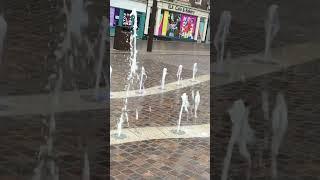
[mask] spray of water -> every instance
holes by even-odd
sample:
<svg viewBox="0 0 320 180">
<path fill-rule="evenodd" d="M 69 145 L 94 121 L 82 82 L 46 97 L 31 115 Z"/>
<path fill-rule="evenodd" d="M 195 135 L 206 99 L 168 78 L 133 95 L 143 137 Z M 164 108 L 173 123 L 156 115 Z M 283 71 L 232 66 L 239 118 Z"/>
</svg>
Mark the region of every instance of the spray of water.
<svg viewBox="0 0 320 180">
<path fill-rule="evenodd" d="M 179 118 L 177 126 L 177 131 L 175 132 L 179 133 L 180 132 L 181 124 L 181 120 L 183 111 L 187 112 L 188 114 L 188 109 L 189 105 L 188 96 L 187 97 L 186 93 L 182 93 L 184 94 L 181 96 L 182 101 L 181 110 L 180 108 Z"/>
<path fill-rule="evenodd" d="M 140 76 L 139 91 L 140 94 L 143 94 L 144 90 L 144 82 L 146 81 L 147 77 L 147 75 L 145 71 L 145 69 L 142 65 Z"/>
<path fill-rule="evenodd" d="M 112 81 L 111 82 L 112 78 L 112 67 L 110 65 L 110 85 Z"/>
<path fill-rule="evenodd" d="M 230 11 L 223 11 L 221 16 L 220 17 L 220 21 L 218 27 L 217 33 L 215 34 L 214 41 L 214 45 L 217 51 L 217 60 L 216 73 L 222 73 L 224 72 L 223 65 L 224 58 L 225 44 L 226 39 L 229 33 L 229 30 L 231 23 L 232 16 Z"/>
<path fill-rule="evenodd" d="M 48 179 L 46 178 L 52 179 L 54 180 L 59 179 L 59 169 L 55 162 L 54 158 L 53 157 L 55 156 L 54 151 L 54 138 L 56 130 L 55 114 L 57 111 L 58 106 L 59 108 L 59 97 L 62 86 L 63 77 L 62 73 L 62 69 L 59 69 L 59 75 L 57 80 L 56 78 L 55 86 L 52 94 L 51 101 L 51 108 L 50 117 L 48 121 L 44 121 L 49 130 L 49 132 L 46 138 L 46 145 L 42 145 L 40 148 L 39 157 L 38 155 L 39 162 L 38 166 L 35 168 L 33 177 L 32 178 L 33 180 L 44 179 Z M 46 167 L 49 171 L 49 173 L 45 172 Z"/>
<path fill-rule="evenodd" d="M 82 171 L 82 180 L 90 180 L 90 171 L 89 160 L 87 152 L 85 152 L 84 155 L 84 165 Z"/>
<path fill-rule="evenodd" d="M 122 112 L 119 123 L 118 124 L 118 129 L 120 128 L 121 130 L 123 121 L 124 121 L 123 116 L 125 116 L 127 122 L 129 127 L 129 121 L 127 111 L 128 100 L 129 92 L 131 85 L 133 85 L 135 74 L 136 76 L 136 70 L 138 69 L 137 62 L 137 50 L 136 46 L 137 32 L 137 13 L 135 9 L 133 9 L 130 15 L 131 18 L 133 16 L 134 19 L 132 35 L 130 37 L 130 71 L 127 79 L 128 81 L 126 93 L 126 96 L 124 102 L 124 107 L 122 108 Z M 121 135 L 120 131 L 122 130 L 118 131 L 118 137 L 122 136 Z"/>
<path fill-rule="evenodd" d="M 272 139 L 271 153 L 272 161 L 271 167 L 272 171 L 272 175 L 273 179 L 278 177 L 277 168 L 277 164 L 276 160 L 277 156 L 279 153 L 280 146 L 287 130 L 288 124 L 288 117 L 287 119 L 288 113 L 287 107 L 284 96 L 282 93 L 278 93 L 276 100 L 276 105 L 272 113 L 272 130 L 273 134 Z"/>
<path fill-rule="evenodd" d="M 265 45 L 264 60 L 266 61 L 271 60 L 271 54 L 270 50 L 272 41 L 278 32 L 280 28 L 280 23 L 278 13 L 278 5 L 274 5 L 274 4 L 270 6 L 268 10 L 268 16 L 265 22 L 265 30 L 266 34 L 265 41 Z"/>
<path fill-rule="evenodd" d="M 134 75 L 136 75 L 136 72 L 138 68 L 137 59 L 137 52 L 138 54 L 137 47 L 137 27 L 138 29 L 137 22 L 137 11 L 134 9 L 133 9 L 130 15 L 131 18 L 133 15 L 134 20 L 133 27 L 133 33 L 130 37 L 130 74 L 129 72 L 128 80 L 132 80 Z"/>
<path fill-rule="evenodd" d="M 194 63 L 193 68 L 193 70 L 192 81 L 196 81 L 196 74 L 198 70 L 197 65 L 197 63 Z"/>
<path fill-rule="evenodd" d="M 164 90 L 165 88 L 165 80 L 167 73 L 167 68 L 163 68 L 163 72 L 161 82 L 161 90 Z"/>
<path fill-rule="evenodd" d="M 117 132 L 119 138 L 121 135 L 122 130 L 123 118 L 123 112 L 120 117 L 119 121 L 117 125 Z"/>
<path fill-rule="evenodd" d="M 177 85 L 180 85 L 181 77 L 182 70 L 183 66 L 181 65 L 179 65 L 177 73 Z"/>
<path fill-rule="evenodd" d="M 238 144 L 240 153 L 243 156 L 247 159 L 249 166 L 248 170 L 247 179 L 250 179 L 251 165 L 251 157 L 246 145 L 253 141 L 254 137 L 254 133 L 252 129 L 250 127 L 248 122 L 249 110 L 249 109 L 245 107 L 243 100 L 239 99 L 241 100 L 234 102 L 233 106 L 228 110 L 231 120 L 233 124 L 232 129 L 232 133 L 231 138 L 228 145 L 227 152 L 226 156 L 224 160 L 224 165 L 221 180 L 227 180 L 228 176 L 228 173 L 230 165 L 233 148 L 236 143 Z"/>
<path fill-rule="evenodd" d="M 140 119 L 139 118 L 138 108 L 137 110 L 136 108 L 136 120 Z"/>
<path fill-rule="evenodd" d="M 195 105 L 194 109 L 195 107 L 194 114 L 195 118 L 197 118 L 197 112 L 200 102 L 200 94 L 198 90 L 196 93 L 196 95 L 194 99 L 194 107 Z"/>
</svg>

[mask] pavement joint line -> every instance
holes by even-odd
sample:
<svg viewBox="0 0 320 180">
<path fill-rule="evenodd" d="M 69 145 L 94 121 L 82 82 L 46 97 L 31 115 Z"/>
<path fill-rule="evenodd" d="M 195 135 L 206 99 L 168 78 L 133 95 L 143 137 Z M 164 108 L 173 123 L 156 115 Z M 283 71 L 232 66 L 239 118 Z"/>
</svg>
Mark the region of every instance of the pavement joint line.
<svg viewBox="0 0 320 180">
<path fill-rule="evenodd" d="M 166 135 L 158 126 L 157 128 L 165 137 Z"/>
<path fill-rule="evenodd" d="M 191 81 L 193 79 L 186 79 L 179 82 L 183 85 L 177 86 L 177 81 L 170 83 L 166 84 L 165 87 L 167 87 L 163 90 L 159 90 L 159 88 L 162 86 L 156 86 L 148 88 L 144 90 L 146 92 L 142 95 L 144 96 L 146 96 L 164 93 L 192 86 L 205 82 L 210 80 L 210 75 L 202 75 L 197 78 L 195 82 Z M 111 95 L 110 99 L 119 99 L 126 98 L 127 95 L 126 91 L 119 91 L 117 92 L 111 92 L 112 96 Z M 138 91 L 136 90 L 132 90 L 128 92 L 128 98 L 137 97 L 143 96 L 141 95 L 136 93 Z"/>
<path fill-rule="evenodd" d="M 210 51 L 178 51 L 161 51 L 145 52 L 142 51 L 142 52 L 138 50 L 137 56 L 138 55 L 153 55 L 151 56 L 158 55 L 189 55 L 206 56 L 210 56 Z M 112 50 L 111 49 L 110 54 L 130 54 L 130 51 L 122 51 L 116 50 Z"/>
<path fill-rule="evenodd" d="M 35 95 L 24 95 L 1 97 L 2 103 L 6 104 L 10 108 L 0 111 L 0 116 L 21 115 L 44 114 L 48 114 L 51 112 L 50 105 L 50 95 L 46 94 L 39 94 Z M 318 58 L 320 54 L 319 52 L 320 44 L 318 43 L 305 43 L 303 44 L 298 44 L 278 49 L 274 49 L 273 56 L 282 66 L 284 68 L 309 62 Z M 74 111 L 89 110 L 106 109 L 106 104 L 103 102 L 90 102 L 80 98 L 81 95 L 93 95 L 93 89 L 85 89 L 87 90 L 61 92 L 60 99 L 60 105 L 56 113 L 63 112 Z M 244 60 L 248 62 L 249 57 L 256 57 L 257 53 L 252 55 L 244 56 L 237 59 L 237 63 L 232 60 L 236 69 L 240 70 L 231 81 L 222 77 L 214 77 L 214 87 L 221 86 L 234 82 L 241 81 L 240 75 L 242 69 L 242 74 L 245 74 L 246 79 L 282 70 L 278 67 L 270 67 L 266 69 L 265 65 L 252 63 L 249 64 L 242 64 Z M 169 92 L 167 87 L 175 86 L 170 91 L 180 88 L 184 88 L 188 86 L 177 87 L 174 82 L 166 85 L 167 89 L 164 91 L 160 91 L 160 93 Z M 151 95 L 159 93 L 158 86 L 154 88 L 154 92 L 147 95 Z M 206 76 L 206 80 L 210 80 L 210 75 L 203 75 Z M 134 90 L 134 95 L 131 97 L 138 97 Z M 112 94 L 111 99 L 115 99 L 114 94 Z M 199 81 L 201 76 L 197 77 Z M 188 84 L 191 86 L 196 84 Z M 29 105 L 31 101 L 33 105 Z M 248 71 L 249 68 L 252 71 Z"/>
<path fill-rule="evenodd" d="M 127 135 L 127 138 L 123 139 L 116 139 L 111 136 L 110 140 L 110 144 L 112 145 L 117 144 L 121 144 L 131 142 L 142 141 L 158 139 L 187 138 L 204 137 L 202 138 L 210 137 L 210 124 L 203 124 L 199 125 L 193 125 L 181 126 L 181 130 L 185 131 L 185 134 L 181 135 L 177 135 L 170 132 L 172 130 L 177 128 L 176 126 L 172 126 L 152 127 L 139 127 L 138 130 L 141 131 L 141 135 L 138 135 L 132 132 L 132 128 L 130 128 L 122 129 L 122 132 Z M 111 129 L 110 134 L 114 134 L 118 131 L 116 130 L 112 130 Z"/>
</svg>

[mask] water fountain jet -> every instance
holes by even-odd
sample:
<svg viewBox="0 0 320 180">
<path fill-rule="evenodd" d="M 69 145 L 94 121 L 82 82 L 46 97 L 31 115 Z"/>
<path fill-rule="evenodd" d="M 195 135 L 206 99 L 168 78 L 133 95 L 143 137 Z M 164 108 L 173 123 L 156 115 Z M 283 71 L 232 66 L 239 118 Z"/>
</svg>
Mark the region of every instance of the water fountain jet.
<svg viewBox="0 0 320 180">
<path fill-rule="evenodd" d="M 200 94 L 198 90 L 196 93 L 196 95 L 194 99 L 194 107 L 195 105 L 194 109 L 195 107 L 194 112 L 194 117 L 197 118 L 197 113 L 198 107 L 200 103 Z"/>
<path fill-rule="evenodd" d="M 180 85 L 181 77 L 182 70 L 183 66 L 181 65 L 179 65 L 177 73 L 177 85 L 179 86 Z"/>
<path fill-rule="evenodd" d="M 188 110 L 189 105 L 188 96 L 187 97 L 186 93 L 182 93 L 184 94 L 181 97 L 182 103 L 179 115 L 178 123 L 177 124 L 177 128 L 176 130 L 172 130 L 171 132 L 178 135 L 182 135 L 186 133 L 185 132 L 181 130 L 181 120 L 183 111 L 188 112 L 186 113 L 190 112 Z"/>
<path fill-rule="evenodd" d="M 87 152 L 85 152 L 84 155 L 84 165 L 82 171 L 82 178 L 80 179 L 85 180 L 90 180 L 90 169 L 89 160 Z"/>
<path fill-rule="evenodd" d="M 260 63 L 269 64 L 278 64 L 277 62 L 273 61 L 271 53 L 271 45 L 273 40 L 280 29 L 280 24 L 278 10 L 278 5 L 273 4 L 273 5 L 270 6 L 268 10 L 268 14 L 265 23 L 265 49 L 263 58 L 259 57 L 253 61 L 255 61 Z"/>
<path fill-rule="evenodd" d="M 161 81 L 161 85 L 160 89 L 163 90 L 165 89 L 165 80 L 167 73 L 167 68 L 163 68 L 163 72 Z"/>
<path fill-rule="evenodd" d="M 282 93 L 278 93 L 277 97 L 276 98 L 276 105 L 272 113 L 272 129 L 273 135 L 272 135 L 271 156 L 272 161 L 271 166 L 271 170 L 272 170 L 271 174 L 273 179 L 274 179 L 278 178 L 277 165 L 277 155 L 278 157 L 280 147 L 288 127 L 288 120 L 287 115 L 288 117 L 288 111 L 284 96 Z"/>
<path fill-rule="evenodd" d="M 144 92 L 144 84 L 147 78 L 146 71 L 145 73 L 145 69 L 142 65 L 140 76 L 139 91 L 138 92 L 139 94 L 143 94 Z"/>
<path fill-rule="evenodd" d="M 223 169 L 222 173 L 221 180 L 227 180 L 228 176 L 228 172 L 230 165 L 233 149 L 235 144 L 238 144 L 240 154 L 246 158 L 248 162 L 248 166 L 249 166 L 247 174 L 247 179 L 250 179 L 251 174 L 251 157 L 247 147 L 247 144 L 252 143 L 254 139 L 254 133 L 252 129 L 250 127 L 248 121 L 249 114 L 249 110 L 245 105 L 242 99 L 235 101 L 231 108 L 228 111 L 230 117 L 233 125 L 232 128 L 232 132 L 230 140 L 228 144 L 226 157 L 225 157 L 223 165 Z"/>
<path fill-rule="evenodd" d="M 194 63 L 193 68 L 192 81 L 195 82 L 196 82 L 196 74 L 198 70 L 197 63 Z"/>
<path fill-rule="evenodd" d="M 214 73 L 216 73 L 218 75 L 223 75 L 227 74 L 224 71 L 224 59 L 225 43 L 226 39 L 230 32 L 229 31 L 229 30 L 231 23 L 232 16 L 230 11 L 223 11 L 220 17 L 220 21 L 218 27 L 217 33 L 215 34 L 214 41 L 214 45 L 217 51 L 217 58 L 216 65 L 214 68 Z"/>
</svg>

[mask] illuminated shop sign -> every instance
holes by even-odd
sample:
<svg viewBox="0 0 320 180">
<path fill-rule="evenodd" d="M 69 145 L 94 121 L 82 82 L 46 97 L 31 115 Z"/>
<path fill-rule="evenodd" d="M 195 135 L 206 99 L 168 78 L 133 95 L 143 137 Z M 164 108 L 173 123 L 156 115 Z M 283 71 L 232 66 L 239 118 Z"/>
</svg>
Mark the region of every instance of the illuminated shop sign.
<svg viewBox="0 0 320 180">
<path fill-rule="evenodd" d="M 193 14 L 196 12 L 194 11 L 190 8 L 177 5 L 169 4 L 168 7 L 168 9 L 171 9 L 179 12 Z"/>
</svg>

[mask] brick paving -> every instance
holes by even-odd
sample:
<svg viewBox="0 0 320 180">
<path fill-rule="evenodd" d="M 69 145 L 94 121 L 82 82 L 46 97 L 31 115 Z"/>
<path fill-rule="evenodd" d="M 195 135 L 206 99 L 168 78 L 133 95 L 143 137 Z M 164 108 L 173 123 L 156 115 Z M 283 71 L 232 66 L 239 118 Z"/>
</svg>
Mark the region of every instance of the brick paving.
<svg viewBox="0 0 320 180">
<path fill-rule="evenodd" d="M 214 129 L 211 133 L 214 139 L 212 153 L 214 159 L 213 170 L 213 175 L 219 180 L 222 170 L 222 163 L 225 156 L 227 146 L 231 133 L 231 123 L 227 111 L 231 106 L 234 101 L 241 98 L 247 102 L 251 108 L 249 122 L 255 133 L 256 137 L 256 141 L 254 145 L 248 146 L 253 160 L 252 179 L 270 179 L 270 166 L 271 162 L 270 155 L 270 141 L 271 123 L 263 119 L 263 115 L 261 101 L 261 91 L 264 89 L 269 92 L 269 97 L 270 111 L 273 110 L 276 94 L 280 91 L 284 93 L 287 102 L 288 110 L 288 131 L 282 144 L 278 158 L 278 172 L 281 178 L 279 179 L 311 179 L 311 177 L 319 177 L 320 158 L 317 151 L 320 147 L 314 139 L 320 135 L 318 131 L 320 114 L 320 107 L 318 103 L 320 99 L 318 91 L 320 77 L 319 73 L 320 64 L 320 60 L 315 60 L 304 64 L 291 67 L 285 70 L 256 77 L 249 79 L 244 82 L 238 82 L 222 86 L 212 88 L 211 91 L 215 92 L 213 96 L 214 105 L 212 109 L 214 113 L 213 119 Z M 245 177 L 247 165 L 246 161 L 240 156 L 236 147 L 233 152 L 231 165 L 229 173 L 235 178 L 241 177 Z M 265 143 L 264 135 L 268 135 L 267 143 Z M 261 148 L 266 146 L 268 148 Z"/>
<path fill-rule="evenodd" d="M 54 141 L 54 151 L 57 156 L 56 158 L 59 169 L 60 179 L 79 179 L 82 172 L 83 162 L 83 150 L 82 146 L 85 142 L 82 140 L 88 137 L 88 153 L 90 165 L 90 174 L 92 179 L 106 179 L 108 176 L 105 169 L 107 164 L 105 139 L 106 129 L 104 128 L 106 116 L 105 110 L 96 110 L 94 111 L 88 111 L 61 113 L 57 114 L 56 119 L 56 135 Z M 0 147 L 1 155 L 0 172 L 1 176 L 5 175 L 23 180 L 29 178 L 33 175 L 33 171 L 37 164 L 37 155 L 41 146 L 46 142 L 44 137 L 46 129 L 41 120 L 49 118 L 43 115 L 36 115 L 32 116 L 14 116 L 1 118 L 1 134 L 0 139 L 1 143 Z"/>
<path fill-rule="evenodd" d="M 191 139 L 177 139 L 155 140 L 136 142 L 117 145 L 111 145 L 111 179 L 117 180 L 126 179 L 171 179 L 193 179 L 202 180 L 209 179 L 210 168 L 209 167 L 209 148 L 210 138 L 193 138 Z"/>
<path fill-rule="evenodd" d="M 136 73 L 140 74 L 141 66 L 144 66 L 147 74 L 147 78 L 144 85 L 146 89 L 147 88 L 155 86 L 160 86 L 161 82 L 163 68 L 167 68 L 166 84 L 177 81 L 176 72 L 177 74 L 178 67 L 173 65 L 166 64 L 155 60 L 158 58 L 154 56 L 154 59 L 140 59 L 139 56 L 137 60 L 139 69 Z M 111 55 L 112 56 L 110 65 L 113 67 L 112 74 L 112 78 L 111 91 L 124 91 L 127 81 L 126 79 L 128 75 L 130 68 L 128 57 L 130 55 L 119 54 Z M 188 79 L 192 78 L 192 71 L 185 68 L 183 68 L 181 77 L 184 79 Z M 134 88 L 139 90 L 139 82 L 136 82 Z M 203 75 L 203 72 L 198 71 L 197 75 Z"/>
<path fill-rule="evenodd" d="M 177 121 L 179 117 L 179 114 L 181 106 L 181 96 L 183 93 L 187 93 L 191 105 L 192 103 L 191 91 L 194 90 L 195 94 L 197 90 L 199 90 L 201 99 L 197 113 L 198 117 L 196 120 L 190 112 L 188 119 L 186 113 L 183 113 L 181 124 L 183 125 L 200 124 L 204 124 L 209 123 L 210 119 L 210 101 L 209 103 L 210 94 L 209 89 L 210 83 L 209 81 L 200 84 L 193 87 L 189 87 L 180 89 L 162 94 L 158 94 L 149 96 L 142 97 L 128 98 L 129 119 L 130 127 L 148 127 L 169 126 L 173 126 L 177 125 Z M 110 110 L 111 110 L 110 119 L 111 123 L 110 128 L 115 130 L 116 124 L 121 114 L 121 109 L 123 106 L 123 99 L 111 99 Z M 140 119 L 136 120 L 136 109 L 138 109 L 139 118 Z M 128 127 L 126 123 L 124 123 L 124 127 Z"/>
</svg>

